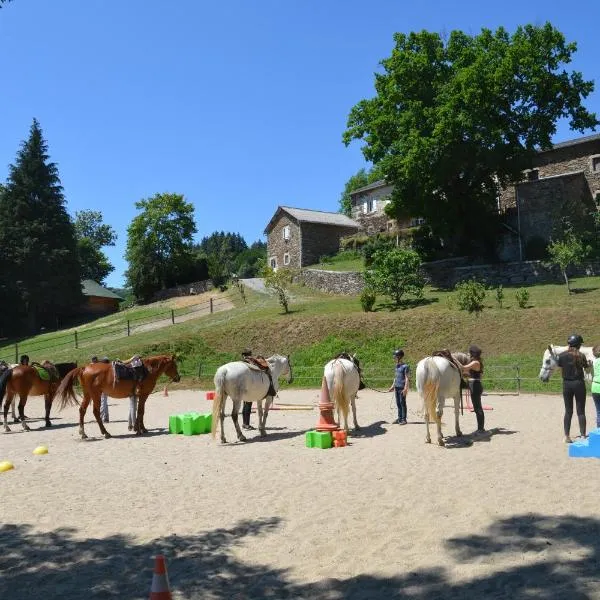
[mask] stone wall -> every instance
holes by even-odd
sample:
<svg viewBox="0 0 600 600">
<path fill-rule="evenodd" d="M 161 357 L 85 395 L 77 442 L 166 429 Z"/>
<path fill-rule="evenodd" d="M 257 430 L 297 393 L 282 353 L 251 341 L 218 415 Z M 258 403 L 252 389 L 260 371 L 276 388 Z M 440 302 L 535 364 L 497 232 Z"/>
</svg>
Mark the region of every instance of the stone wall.
<svg viewBox="0 0 600 600">
<path fill-rule="evenodd" d="M 564 282 L 561 272 L 555 267 L 547 267 L 540 261 L 531 261 L 507 263 L 454 266 L 451 261 L 459 262 L 467 259 L 461 258 L 424 264 L 423 270 L 429 283 L 441 289 L 452 289 L 458 282 L 474 278 L 490 286 L 505 285 L 528 287 L 535 284 L 556 282 L 560 283 Z M 364 288 L 364 279 L 362 273 L 303 269 L 298 278 L 308 287 L 325 292 L 340 294 L 359 295 Z M 568 276 L 583 276 L 600 275 L 600 261 L 594 261 L 570 270 Z"/>
<path fill-rule="evenodd" d="M 297 268 L 301 266 L 301 245 L 302 241 L 300 228 L 297 222 L 284 212 L 268 234 L 267 249 L 267 256 L 268 264 L 271 265 L 272 260 L 275 259 L 277 267 L 284 267 Z M 286 240 L 283 235 L 285 226 L 289 226 L 289 238 Z M 289 262 L 286 265 L 286 255 Z"/>
<path fill-rule="evenodd" d="M 341 238 L 357 232 L 356 228 L 305 222 L 301 224 L 301 242 L 302 246 L 301 263 L 299 266 L 305 266 L 318 263 L 321 256 L 336 254 L 339 251 Z"/>
<path fill-rule="evenodd" d="M 207 280 L 203 281 L 194 282 L 156 292 L 153 297 L 153 301 L 163 300 L 174 297 L 186 296 L 199 294 L 213 289 L 214 287 L 211 281 Z"/>
</svg>

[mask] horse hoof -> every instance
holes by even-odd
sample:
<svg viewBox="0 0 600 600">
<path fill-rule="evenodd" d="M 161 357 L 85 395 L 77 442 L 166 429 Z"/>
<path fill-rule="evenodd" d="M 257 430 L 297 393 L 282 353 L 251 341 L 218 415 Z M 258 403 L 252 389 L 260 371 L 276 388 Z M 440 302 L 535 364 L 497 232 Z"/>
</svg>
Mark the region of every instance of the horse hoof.
<svg viewBox="0 0 600 600">
<path fill-rule="evenodd" d="M 438 440 L 438 445 L 441 447 L 445 447 L 445 444 L 444 440 Z"/>
<path fill-rule="evenodd" d="M 221 442 L 222 444 L 226 444 L 227 442 L 225 438 L 221 438 Z"/>
<path fill-rule="evenodd" d="M 431 443 L 431 439 L 427 439 L 426 437 L 425 443 L 429 444 Z"/>
<path fill-rule="evenodd" d="M 31 431 L 30 427 L 24 423 L 22 424 L 23 426 L 23 430 L 28 432 Z"/>
<path fill-rule="evenodd" d="M 355 425 L 355 431 L 360 431 L 361 429 L 361 427 L 357 425 Z"/>
<path fill-rule="evenodd" d="M 6 424 L 4 427 L 4 431 L 10 433 L 11 431 L 11 430 Z"/>
<path fill-rule="evenodd" d="M 238 435 L 238 440 L 241 442 L 246 442 L 247 440 L 247 438 L 243 435 L 239 436 Z"/>
<path fill-rule="evenodd" d="M 20 418 L 16 417 L 13 418 L 13 423 L 15 423 L 16 424 L 21 422 Z"/>
<path fill-rule="evenodd" d="M 128 431 L 132 431 L 133 430 L 133 426 L 129 425 L 128 427 Z"/>
<path fill-rule="evenodd" d="M 456 434 L 457 437 L 462 437 L 463 435 L 464 434 L 460 431 L 459 430 Z"/>
<path fill-rule="evenodd" d="M 104 433 L 104 437 L 105 439 L 109 439 L 113 436 L 108 432 L 107 431 Z"/>
<path fill-rule="evenodd" d="M 142 434 L 147 434 L 148 432 L 149 431 L 145 428 L 142 428 L 141 430 Z"/>
<path fill-rule="evenodd" d="M 84 440 L 88 439 L 88 436 L 84 433 L 81 434 L 81 439 Z"/>
<path fill-rule="evenodd" d="M 52 427 L 52 422 L 48 420 L 45 425 L 47 427 Z"/>
<path fill-rule="evenodd" d="M 260 437 L 266 437 L 266 435 L 267 435 L 265 430 L 260 430 Z"/>
</svg>

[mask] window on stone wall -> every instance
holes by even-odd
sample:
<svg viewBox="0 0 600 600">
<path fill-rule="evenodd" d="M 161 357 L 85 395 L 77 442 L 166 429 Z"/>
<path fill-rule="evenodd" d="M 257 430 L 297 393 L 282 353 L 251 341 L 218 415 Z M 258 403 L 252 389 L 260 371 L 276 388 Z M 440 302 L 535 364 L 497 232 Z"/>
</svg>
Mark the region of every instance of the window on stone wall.
<svg viewBox="0 0 600 600">
<path fill-rule="evenodd" d="M 413 227 L 422 225 L 425 223 L 425 219 L 421 217 L 415 217 L 417 218 L 412 218 L 410 222 L 410 226 Z"/>
<path fill-rule="evenodd" d="M 284 266 L 285 265 L 289 265 L 290 263 L 290 257 L 289 253 L 285 253 L 283 259 Z"/>
<path fill-rule="evenodd" d="M 600 155 L 596 155 L 591 157 L 592 167 L 592 171 L 595 172 L 600 172 Z"/>
<path fill-rule="evenodd" d="M 376 211 L 377 200 L 372 198 L 367 201 L 367 212 L 371 213 Z"/>
<path fill-rule="evenodd" d="M 276 269 L 277 267 L 277 258 L 275 257 L 271 257 L 269 261 L 270 265 L 270 266 L 272 269 Z"/>
<path fill-rule="evenodd" d="M 291 226 L 287 225 L 283 227 L 283 239 L 287 241 L 288 240 L 290 239 L 290 227 Z"/>
</svg>

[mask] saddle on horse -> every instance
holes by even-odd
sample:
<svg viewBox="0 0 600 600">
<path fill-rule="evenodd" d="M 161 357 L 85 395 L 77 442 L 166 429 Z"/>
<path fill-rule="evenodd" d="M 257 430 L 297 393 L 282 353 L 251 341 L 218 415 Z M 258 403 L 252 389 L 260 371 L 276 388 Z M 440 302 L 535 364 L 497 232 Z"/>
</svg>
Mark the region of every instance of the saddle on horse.
<svg viewBox="0 0 600 600">
<path fill-rule="evenodd" d="M 431 356 L 437 356 L 442 357 L 449 361 L 453 367 L 457 369 L 459 373 L 460 377 L 460 386 L 462 390 L 468 387 L 468 386 L 464 379 L 463 375 L 462 366 L 460 362 L 456 359 L 448 349 L 442 349 L 432 353 Z"/>
<path fill-rule="evenodd" d="M 36 370 L 40 378 L 41 379 L 46 381 L 55 382 L 60 380 L 60 375 L 57 368 L 51 361 L 45 360 L 41 364 L 35 361 L 31 362 L 31 366 Z"/>
<path fill-rule="evenodd" d="M 243 361 L 247 364 L 252 368 L 253 367 L 261 371 L 266 373 L 269 379 L 269 388 L 265 397 L 269 396 L 274 397 L 277 393 L 274 387 L 272 376 L 269 364 L 265 358 L 261 356 L 244 356 Z"/>
<path fill-rule="evenodd" d="M 143 381 L 148 373 L 148 370 L 139 356 L 135 356 L 126 363 L 119 360 L 112 361 L 114 379 L 115 385 L 122 380 L 134 381 L 137 384 Z"/>
<path fill-rule="evenodd" d="M 347 352 L 343 352 L 334 357 L 339 360 L 340 358 L 348 360 L 354 364 L 359 374 L 359 390 L 365 389 L 366 386 L 363 381 L 362 377 L 362 373 L 359 361 L 355 356 L 351 355 Z"/>
</svg>

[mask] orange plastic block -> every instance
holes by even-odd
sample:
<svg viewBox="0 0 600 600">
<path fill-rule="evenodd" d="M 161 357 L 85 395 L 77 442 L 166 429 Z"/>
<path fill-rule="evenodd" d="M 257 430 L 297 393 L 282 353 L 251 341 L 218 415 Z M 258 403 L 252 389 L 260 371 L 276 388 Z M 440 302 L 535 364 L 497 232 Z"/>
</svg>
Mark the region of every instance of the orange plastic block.
<svg viewBox="0 0 600 600">
<path fill-rule="evenodd" d="M 214 400 L 215 398 L 215 392 L 213 391 L 209 391 L 207 392 L 206 393 L 206 400 Z"/>
<path fill-rule="evenodd" d="M 340 430 L 332 432 L 333 442 L 334 447 L 342 447 L 347 446 L 347 433 L 343 430 Z"/>
</svg>

